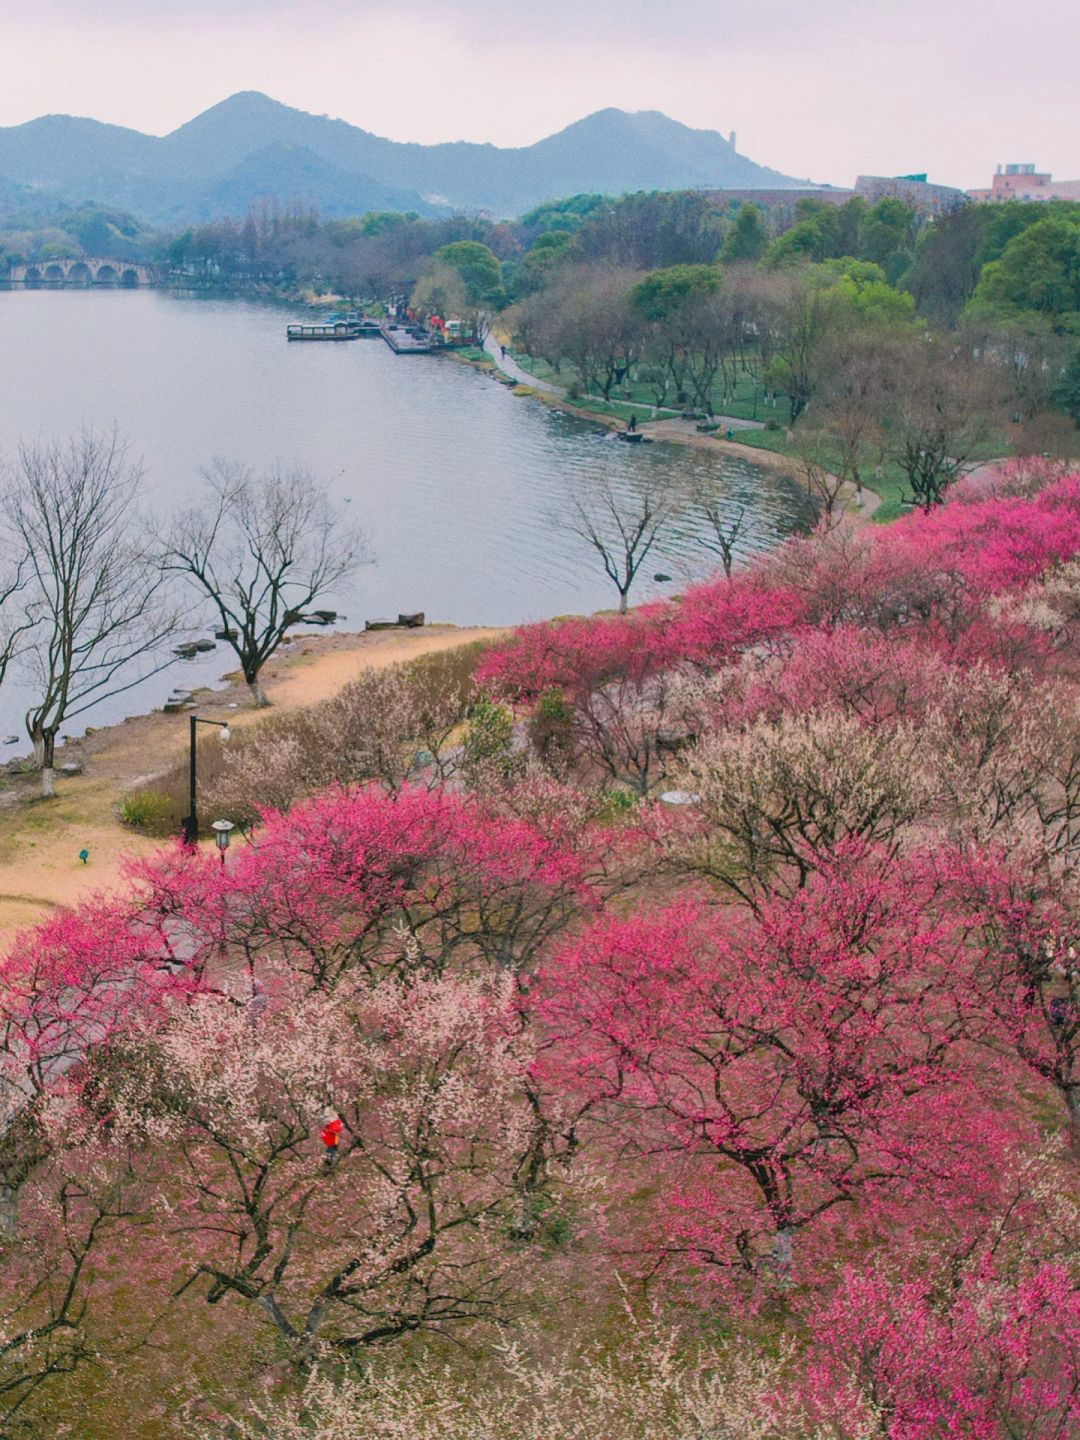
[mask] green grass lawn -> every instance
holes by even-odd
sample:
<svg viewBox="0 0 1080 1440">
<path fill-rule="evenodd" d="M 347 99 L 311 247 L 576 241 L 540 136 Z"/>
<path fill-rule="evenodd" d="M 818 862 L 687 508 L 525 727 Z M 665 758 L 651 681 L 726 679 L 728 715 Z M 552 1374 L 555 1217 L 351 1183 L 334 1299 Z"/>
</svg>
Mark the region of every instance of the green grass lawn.
<svg viewBox="0 0 1080 1440">
<path fill-rule="evenodd" d="M 765 420 L 773 418 L 785 426 L 789 420 L 790 412 L 787 397 L 778 397 L 776 405 L 766 405 L 762 389 L 745 373 L 740 376 L 735 392 L 727 396 L 719 385 L 713 387 L 712 396 L 714 413 L 728 415 L 735 418 Z M 617 387 L 610 403 L 583 395 L 572 402 L 598 414 L 607 414 L 625 418 L 635 412 L 640 419 L 652 418 L 652 410 L 657 408 L 658 419 L 681 415 L 683 407 L 677 407 L 671 397 L 663 407 L 655 406 L 655 394 L 647 384 L 632 383 Z M 574 367 L 564 365 L 558 373 L 545 359 L 524 352 L 510 351 L 518 365 L 536 378 L 561 387 L 582 389 L 580 380 Z"/>
</svg>

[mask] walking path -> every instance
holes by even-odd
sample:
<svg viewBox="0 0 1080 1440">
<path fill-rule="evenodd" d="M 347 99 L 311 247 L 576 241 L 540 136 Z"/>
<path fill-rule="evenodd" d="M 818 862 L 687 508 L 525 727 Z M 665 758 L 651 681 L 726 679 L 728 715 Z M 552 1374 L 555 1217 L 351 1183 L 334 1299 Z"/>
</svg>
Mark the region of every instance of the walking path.
<svg viewBox="0 0 1080 1440">
<path fill-rule="evenodd" d="M 507 350 L 504 355 L 502 345 L 495 337 L 493 332 L 489 330 L 484 337 L 484 348 L 501 372 L 518 383 L 543 393 L 560 398 L 566 398 L 566 389 L 533 376 L 520 365 Z"/>
</svg>

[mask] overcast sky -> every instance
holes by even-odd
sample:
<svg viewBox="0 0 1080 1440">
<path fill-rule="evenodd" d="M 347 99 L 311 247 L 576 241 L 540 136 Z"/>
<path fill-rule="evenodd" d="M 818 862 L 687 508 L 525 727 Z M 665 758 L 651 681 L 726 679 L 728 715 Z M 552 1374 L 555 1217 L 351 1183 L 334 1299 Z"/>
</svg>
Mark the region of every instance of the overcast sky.
<svg viewBox="0 0 1080 1440">
<path fill-rule="evenodd" d="M 987 183 L 997 161 L 1032 161 L 1063 179 L 1080 179 L 1080 6 L 1074 0 L 699 0 L 0 0 L 0 125 L 16 124 L 44 113 L 71 112 L 162 134 L 239 89 L 257 89 L 301 109 L 332 115 L 398 140 L 462 139 L 525 145 L 602 106 L 661 110 L 691 126 L 737 132 L 740 152 L 792 175 L 847 185 L 858 172 L 888 174 L 929 170 L 932 179 L 967 187 Z"/>
</svg>

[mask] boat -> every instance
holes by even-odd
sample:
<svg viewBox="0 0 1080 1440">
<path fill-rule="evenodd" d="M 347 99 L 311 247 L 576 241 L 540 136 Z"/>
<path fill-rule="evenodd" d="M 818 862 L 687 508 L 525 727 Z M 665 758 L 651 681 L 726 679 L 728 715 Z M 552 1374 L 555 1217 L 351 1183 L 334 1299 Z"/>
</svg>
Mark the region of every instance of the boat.
<svg viewBox="0 0 1080 1440">
<path fill-rule="evenodd" d="M 360 331 L 358 326 L 344 321 L 339 321 L 332 324 L 309 324 L 301 323 L 287 325 L 287 340 L 292 341 L 343 341 L 359 339 Z"/>
</svg>

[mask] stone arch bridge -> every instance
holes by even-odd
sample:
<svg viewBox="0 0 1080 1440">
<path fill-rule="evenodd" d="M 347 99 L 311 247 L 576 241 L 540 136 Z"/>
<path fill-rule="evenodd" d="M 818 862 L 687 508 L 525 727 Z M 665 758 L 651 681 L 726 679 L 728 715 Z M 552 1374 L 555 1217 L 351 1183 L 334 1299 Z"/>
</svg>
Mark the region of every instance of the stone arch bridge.
<svg viewBox="0 0 1080 1440">
<path fill-rule="evenodd" d="M 136 288 L 153 285 L 157 279 L 154 270 L 146 265 L 109 259 L 85 258 L 47 260 L 10 266 L 7 277 L 10 284 L 26 288 L 91 287 Z"/>
</svg>

